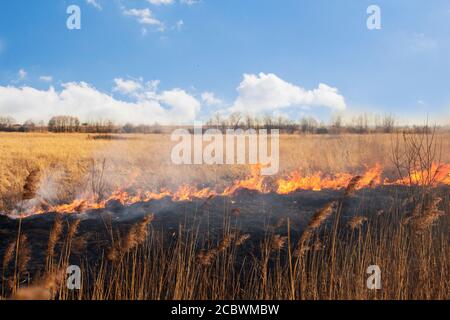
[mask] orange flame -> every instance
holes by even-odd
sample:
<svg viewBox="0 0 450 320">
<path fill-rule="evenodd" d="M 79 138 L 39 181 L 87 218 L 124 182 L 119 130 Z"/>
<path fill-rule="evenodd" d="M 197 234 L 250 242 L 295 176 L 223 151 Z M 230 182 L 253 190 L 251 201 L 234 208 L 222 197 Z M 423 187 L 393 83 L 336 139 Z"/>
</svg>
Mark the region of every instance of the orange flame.
<svg viewBox="0 0 450 320">
<path fill-rule="evenodd" d="M 343 189 L 348 185 L 354 176 L 354 175 L 347 173 L 340 173 L 332 176 L 330 175 L 325 175 L 321 172 L 318 172 L 311 175 L 302 176 L 300 172 L 296 171 L 290 175 L 285 179 L 278 179 L 277 183 L 278 187 L 276 191 L 279 194 L 288 194 L 300 190 L 305 190 L 320 191 L 326 189 Z M 381 184 L 381 178 L 382 170 L 381 165 L 376 164 L 373 168 L 369 168 L 362 176 L 357 186 L 357 189 L 368 187 Z"/>
<path fill-rule="evenodd" d="M 274 187 L 270 188 L 265 185 L 265 179 L 260 173 L 261 165 L 252 166 L 252 173 L 248 178 L 236 181 L 222 192 L 218 192 L 208 188 L 199 189 L 189 185 L 182 185 L 175 191 L 165 189 L 159 192 L 155 192 L 138 190 L 135 194 L 131 195 L 122 189 L 118 189 L 104 200 L 98 201 L 92 196 L 81 197 L 68 204 L 59 205 L 48 208 L 32 210 L 32 214 L 39 214 L 47 212 L 55 212 L 68 214 L 106 208 L 109 203 L 116 201 L 125 207 L 137 203 L 163 199 L 167 197 L 175 201 L 191 201 L 195 199 L 206 199 L 217 196 L 231 196 L 241 189 L 253 190 L 262 193 L 274 192 L 278 194 L 285 195 L 301 190 L 321 191 L 327 189 L 338 190 L 346 188 L 355 175 L 348 173 L 340 173 L 333 175 L 329 175 L 319 172 L 308 175 L 302 175 L 299 170 L 292 173 L 285 178 L 279 178 L 276 182 Z M 443 185 L 450 185 L 450 164 L 434 165 L 427 171 L 413 170 L 408 177 L 391 182 L 386 179 L 382 179 L 383 170 L 381 165 L 377 164 L 363 173 L 355 189 L 360 189 L 384 185 L 421 185 L 425 182 L 434 186 Z"/>
<path fill-rule="evenodd" d="M 440 165 L 434 164 L 429 169 L 425 170 L 412 170 L 409 175 L 392 183 L 398 185 L 433 185 L 435 186 L 441 184 L 446 185 L 450 185 L 450 164 L 444 164 Z"/>
<path fill-rule="evenodd" d="M 265 188 L 264 183 L 264 177 L 260 174 L 262 166 L 258 164 L 251 167 L 251 175 L 249 178 L 242 180 L 236 180 L 232 186 L 226 188 L 221 195 L 224 196 L 229 196 L 233 195 L 237 190 L 244 189 L 256 191 L 263 193 L 266 193 L 270 191 Z"/>
</svg>

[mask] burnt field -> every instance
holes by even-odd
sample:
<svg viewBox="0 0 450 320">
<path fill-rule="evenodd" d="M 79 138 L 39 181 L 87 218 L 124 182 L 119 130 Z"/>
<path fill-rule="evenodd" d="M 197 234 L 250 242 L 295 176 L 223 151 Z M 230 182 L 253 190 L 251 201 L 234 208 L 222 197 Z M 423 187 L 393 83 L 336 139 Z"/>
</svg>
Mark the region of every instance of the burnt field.
<svg viewBox="0 0 450 320">
<path fill-rule="evenodd" d="M 194 199 L 190 201 L 175 202 L 169 197 L 159 200 L 125 206 L 116 201 L 110 201 L 104 209 L 98 209 L 80 213 L 67 214 L 62 217 L 57 213 L 48 213 L 27 217 L 21 221 L 4 216 L 0 217 L 2 235 L 5 239 L 14 240 L 20 222 L 22 232 L 27 234 L 29 242 L 35 244 L 32 257 L 37 261 L 44 261 L 47 248 L 47 241 L 56 219 L 62 219 L 64 225 L 69 226 L 75 221 L 80 221 L 76 234 L 83 235 L 87 242 L 86 249 L 90 258 L 95 259 L 112 246 L 111 229 L 124 235 L 136 224 L 150 214 L 153 215 L 151 226 L 152 231 L 160 233 L 166 242 L 177 241 L 181 228 L 184 232 L 198 233 L 199 249 L 203 243 L 220 241 L 227 229 L 231 229 L 238 234 L 249 234 L 248 244 L 257 243 L 271 232 L 284 236 L 287 236 L 287 221 L 289 220 L 293 240 L 298 240 L 314 213 L 326 205 L 342 197 L 343 191 L 325 190 L 320 192 L 310 191 L 301 191 L 288 195 L 264 194 L 254 191 L 241 189 L 232 197 L 215 197 L 207 199 Z M 388 188 L 358 191 L 351 197 L 342 199 L 345 210 L 344 223 L 355 216 L 376 211 L 379 216 L 394 209 L 396 199 L 390 195 Z M 406 201 L 408 196 L 405 190 L 398 190 L 397 198 Z M 370 196 L 372 203 L 364 203 L 364 196 Z M 36 265 L 35 272 L 43 265 Z M 33 266 L 33 258 L 29 264 Z"/>
</svg>

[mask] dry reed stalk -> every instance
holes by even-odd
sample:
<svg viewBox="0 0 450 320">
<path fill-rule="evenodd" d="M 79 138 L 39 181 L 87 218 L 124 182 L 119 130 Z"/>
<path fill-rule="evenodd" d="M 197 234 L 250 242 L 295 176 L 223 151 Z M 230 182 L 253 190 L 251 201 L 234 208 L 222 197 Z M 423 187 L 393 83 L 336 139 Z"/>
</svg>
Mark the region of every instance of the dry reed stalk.
<svg viewBox="0 0 450 320">
<path fill-rule="evenodd" d="M 286 243 L 287 239 L 287 237 L 279 236 L 281 235 L 274 235 L 272 239 L 272 242 L 271 247 L 272 251 L 279 251 L 283 249 Z"/>
<path fill-rule="evenodd" d="M 226 235 L 222 241 L 219 244 L 217 248 L 213 248 L 208 250 L 202 250 L 198 253 L 197 258 L 200 264 L 204 266 L 210 266 L 218 254 L 228 249 L 231 245 L 232 241 L 235 237 L 234 233 L 229 235 Z M 238 242 L 240 239 L 239 237 Z M 242 240 L 244 239 L 243 237 Z"/>
<path fill-rule="evenodd" d="M 295 253 L 296 258 L 297 257 L 301 257 L 307 252 L 312 250 L 313 251 L 322 251 L 325 247 L 325 246 L 318 238 L 312 246 L 311 246 L 304 244 L 300 247 L 299 247 Z"/>
<path fill-rule="evenodd" d="M 75 239 L 71 246 L 71 252 L 75 254 L 76 255 L 81 255 L 81 254 L 85 249 L 87 245 L 87 240 L 85 236 L 80 236 Z"/>
<path fill-rule="evenodd" d="M 314 243 L 313 248 L 314 251 L 320 251 L 324 249 L 325 246 L 318 238 L 317 241 Z"/>
<path fill-rule="evenodd" d="M 39 169 L 35 169 L 30 172 L 26 178 L 25 183 L 23 187 L 22 198 L 24 200 L 29 200 L 35 198 L 37 192 L 39 187 L 40 179 L 40 171 Z"/>
<path fill-rule="evenodd" d="M 329 218 L 333 211 L 334 205 L 335 207 L 335 202 L 330 202 L 321 209 L 318 211 L 316 213 L 312 218 L 309 223 L 308 228 L 310 230 L 315 230 L 317 229 Z"/>
<path fill-rule="evenodd" d="M 58 214 L 55 219 L 54 224 L 49 236 L 47 252 L 47 257 L 53 258 L 55 253 L 55 248 L 63 229 L 62 219 Z"/>
<path fill-rule="evenodd" d="M 15 252 L 16 246 L 16 241 L 13 241 L 9 243 L 5 250 L 3 258 L 3 269 L 5 270 L 9 264 L 11 262 Z"/>
<path fill-rule="evenodd" d="M 202 250 L 197 256 L 198 259 L 201 265 L 206 266 L 210 266 L 214 260 L 218 252 L 217 249 L 213 248 L 214 249 L 206 250 Z"/>
<path fill-rule="evenodd" d="M 234 237 L 234 235 L 226 235 L 223 240 L 220 242 L 218 248 L 216 249 L 220 252 L 224 251 L 230 247 L 232 240 Z"/>
<path fill-rule="evenodd" d="M 19 273 L 23 273 L 26 269 L 31 258 L 31 249 L 29 245 L 28 237 L 24 234 L 23 233 L 20 237 L 20 242 L 18 258 L 18 267 Z"/>
<path fill-rule="evenodd" d="M 361 176 L 356 176 L 352 178 L 347 187 L 345 191 L 344 197 L 352 196 L 353 195 L 358 185 L 358 184 L 362 178 Z"/>
<path fill-rule="evenodd" d="M 241 235 L 236 241 L 236 246 L 238 246 L 238 247 L 243 245 L 249 238 L 250 240 L 250 234 L 243 234 L 245 235 Z"/>
<path fill-rule="evenodd" d="M 113 242 L 106 255 L 106 258 L 110 261 L 115 261 L 122 256 L 133 249 L 137 247 L 145 241 L 148 235 L 148 225 L 152 222 L 154 218 L 154 214 L 149 214 L 141 221 L 132 226 L 129 230 L 125 237 L 124 241 L 121 243 L 118 241 L 113 241 Z"/>
<path fill-rule="evenodd" d="M 68 230 L 68 239 L 73 239 L 73 238 L 77 231 L 80 223 L 80 219 L 77 219 L 73 221 Z"/>
<path fill-rule="evenodd" d="M 430 203 L 425 209 L 423 213 L 419 216 L 413 216 L 410 222 L 417 233 L 422 233 L 433 225 L 440 217 L 445 215 L 444 211 L 439 210 L 438 206 L 442 200 L 441 198 L 433 198 Z"/>
<path fill-rule="evenodd" d="M 109 249 L 106 256 L 109 261 L 116 261 L 119 256 L 119 252 L 117 243 L 114 243 Z"/>
<path fill-rule="evenodd" d="M 324 206 L 323 208 L 319 210 L 314 214 L 305 230 L 302 235 L 299 241 L 297 249 L 296 256 L 301 257 L 305 252 L 309 250 L 308 243 L 312 236 L 315 230 L 316 230 L 330 217 L 333 212 L 336 205 L 336 201 L 332 201 Z"/>
<path fill-rule="evenodd" d="M 354 230 L 361 227 L 368 219 L 366 217 L 360 216 L 354 216 L 349 220 L 348 224 L 351 229 Z"/>
<path fill-rule="evenodd" d="M 414 208 L 412 213 L 412 217 L 419 217 L 421 215 L 422 211 L 423 208 L 422 203 L 418 203 Z"/>
<path fill-rule="evenodd" d="M 121 248 L 122 253 L 128 252 L 143 243 L 146 239 L 148 235 L 148 225 L 154 220 L 154 215 L 150 214 L 145 217 L 142 221 L 132 226 L 129 231 Z"/>
</svg>

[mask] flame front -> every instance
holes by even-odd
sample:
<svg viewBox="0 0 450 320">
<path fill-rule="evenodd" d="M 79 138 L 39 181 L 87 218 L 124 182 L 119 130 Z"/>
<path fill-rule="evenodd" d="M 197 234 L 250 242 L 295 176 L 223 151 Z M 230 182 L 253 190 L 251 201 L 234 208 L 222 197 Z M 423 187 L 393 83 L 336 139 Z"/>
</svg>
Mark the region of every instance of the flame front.
<svg viewBox="0 0 450 320">
<path fill-rule="evenodd" d="M 276 182 L 278 186 L 276 192 L 279 194 L 288 194 L 300 190 L 305 190 L 320 191 L 326 189 L 342 189 L 346 187 L 355 175 L 347 173 L 341 173 L 334 175 L 326 175 L 321 172 L 318 172 L 311 175 L 303 175 L 297 171 L 288 176 L 288 178 L 280 179 Z M 357 187 L 359 189 L 381 184 L 382 166 L 377 164 L 373 168 L 369 168 L 362 176 Z"/>
<path fill-rule="evenodd" d="M 174 191 L 166 189 L 157 192 L 137 190 L 134 195 L 122 189 L 118 189 L 105 199 L 99 201 L 92 196 L 82 196 L 71 203 L 43 208 L 33 208 L 30 214 L 40 214 L 48 212 L 64 213 L 66 214 L 106 208 L 110 203 L 115 202 L 119 203 L 123 206 L 129 206 L 136 203 L 145 202 L 170 198 L 174 201 L 191 201 L 195 199 L 206 199 L 217 196 L 233 196 L 238 190 L 245 189 L 265 193 L 273 192 L 282 195 L 288 194 L 302 190 L 319 191 L 327 189 L 338 190 L 346 188 L 355 175 L 348 173 L 340 173 L 333 175 L 318 172 L 308 175 L 302 175 L 300 171 L 295 171 L 283 178 L 279 178 L 272 187 L 267 187 L 265 178 L 260 173 L 261 165 L 254 165 L 252 169 L 252 173 L 248 178 L 241 180 L 236 180 L 231 186 L 224 188 L 221 193 L 210 188 L 199 188 L 184 184 Z M 379 164 L 366 169 L 358 183 L 356 189 L 369 188 L 382 185 L 422 185 L 426 184 L 434 186 L 443 185 L 450 185 L 450 164 L 434 165 L 428 170 L 412 170 L 407 177 L 393 181 L 383 178 L 383 167 Z"/>
</svg>

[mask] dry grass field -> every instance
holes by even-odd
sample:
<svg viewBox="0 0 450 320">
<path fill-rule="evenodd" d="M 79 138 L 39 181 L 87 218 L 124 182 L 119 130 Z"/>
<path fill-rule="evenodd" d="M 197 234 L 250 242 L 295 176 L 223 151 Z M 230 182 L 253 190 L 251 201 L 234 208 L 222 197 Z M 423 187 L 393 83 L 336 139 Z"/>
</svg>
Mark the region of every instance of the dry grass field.
<svg viewBox="0 0 450 320">
<path fill-rule="evenodd" d="M 450 205 L 449 190 L 450 172 L 445 171 L 450 163 L 450 133 L 400 135 L 392 134 L 344 135 L 287 135 L 280 138 L 280 171 L 277 177 L 251 177 L 252 166 L 176 166 L 169 160 L 173 143 L 168 135 L 130 135 L 102 137 L 82 134 L 0 133 L 0 213 L 17 216 L 13 219 L 1 217 L 0 228 L 3 279 L 1 297 L 20 299 L 358 299 L 450 299 Z M 104 228 L 89 230 L 89 222 L 83 219 L 86 204 L 79 204 L 72 213 L 63 210 L 55 215 L 55 209 L 88 196 L 99 203 L 119 190 L 127 193 L 127 200 L 118 204 L 124 207 L 146 202 L 142 192 L 158 193 L 188 185 L 196 190 L 222 190 L 242 180 L 241 186 L 263 194 L 220 194 L 219 227 L 209 226 L 210 210 L 205 209 L 213 197 L 172 197 L 171 201 L 191 202 L 201 209 L 183 213 L 184 217 L 175 223 L 174 237 L 168 236 L 164 217 L 150 210 L 121 225 L 103 217 L 114 211 L 105 204 L 99 208 Z M 332 188 L 328 193 L 325 182 L 322 188 L 293 189 L 292 193 L 278 194 L 298 206 L 293 218 L 282 212 L 270 212 L 278 219 L 266 223 L 263 231 L 252 233 L 239 219 L 243 211 L 268 212 L 276 189 L 272 187 L 266 194 L 259 183 L 270 186 L 294 173 L 310 178 L 305 183 L 313 183 L 315 177 L 332 180 L 345 174 L 346 185 Z M 80 265 L 83 275 L 81 290 L 70 290 L 64 285 L 63 271 L 70 264 Z M 382 271 L 382 290 L 368 290 L 366 268 L 378 264 Z M 314 210 L 304 214 L 296 198 L 307 191 L 321 197 Z M 367 170 L 380 167 L 380 181 L 359 187 Z M 236 198 L 248 203 L 256 198 L 251 207 L 236 207 Z M 378 199 L 390 199 L 380 211 Z M 385 187 L 383 180 L 403 182 Z M 190 215 L 195 216 L 192 222 L 185 217 Z M 34 217 L 33 210 L 43 215 Z"/>
<path fill-rule="evenodd" d="M 250 171 L 250 166 L 185 166 L 173 165 L 170 157 L 171 149 L 175 144 L 168 135 L 139 135 L 125 136 L 125 140 L 115 140 L 93 139 L 88 134 L 41 134 L 1 133 L 0 141 L 0 210 L 10 210 L 20 199 L 25 179 L 32 170 L 40 169 L 43 182 L 41 191 L 54 202 L 63 202 L 73 200 L 81 192 L 92 186 L 98 172 L 102 171 L 105 188 L 112 190 L 117 187 L 132 186 L 146 190 L 156 190 L 167 187 L 176 187 L 186 183 L 199 186 L 210 185 L 230 184 L 236 179 L 245 177 Z M 392 146 L 397 137 L 389 134 L 376 134 L 374 135 L 349 135 L 325 136 L 309 135 L 305 136 L 291 135 L 282 136 L 280 143 L 280 176 L 300 169 L 306 175 L 321 172 L 333 174 L 342 172 L 359 173 L 366 168 L 379 164 L 383 167 L 384 171 L 394 177 L 396 173 L 392 160 Z M 440 163 L 450 163 L 450 134 L 443 134 L 438 137 L 441 142 Z"/>
</svg>

